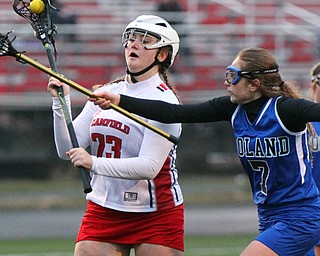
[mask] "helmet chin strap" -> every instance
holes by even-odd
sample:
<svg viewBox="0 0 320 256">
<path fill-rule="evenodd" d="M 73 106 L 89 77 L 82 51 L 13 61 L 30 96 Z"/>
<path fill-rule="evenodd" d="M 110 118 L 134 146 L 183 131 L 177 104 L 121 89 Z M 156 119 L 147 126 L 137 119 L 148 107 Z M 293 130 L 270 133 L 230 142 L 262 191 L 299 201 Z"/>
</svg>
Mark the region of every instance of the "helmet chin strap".
<svg viewBox="0 0 320 256">
<path fill-rule="evenodd" d="M 160 63 L 157 57 L 158 57 L 158 55 L 160 51 L 158 51 L 157 56 L 156 54 L 155 59 L 153 63 L 146 68 L 141 71 L 137 72 L 134 73 L 134 72 L 129 71 L 128 66 L 126 69 L 126 73 L 131 76 L 131 81 L 134 83 L 138 82 L 135 77 L 139 76 L 145 73 L 155 66 L 156 65 Z"/>
</svg>

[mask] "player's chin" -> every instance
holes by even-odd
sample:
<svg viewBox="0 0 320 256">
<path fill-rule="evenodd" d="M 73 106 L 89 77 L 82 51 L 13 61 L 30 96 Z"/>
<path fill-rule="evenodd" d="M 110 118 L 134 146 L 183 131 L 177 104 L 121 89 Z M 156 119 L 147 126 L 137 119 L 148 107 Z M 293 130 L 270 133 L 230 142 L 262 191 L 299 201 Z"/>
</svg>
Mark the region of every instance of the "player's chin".
<svg viewBox="0 0 320 256">
<path fill-rule="evenodd" d="M 230 101 L 233 103 L 238 104 L 239 103 L 237 99 L 237 97 L 236 97 L 232 94 L 230 94 Z"/>
<path fill-rule="evenodd" d="M 128 57 L 127 60 L 127 65 L 130 70 L 131 71 L 137 69 L 139 65 L 143 65 L 140 63 L 140 59 L 136 57 Z"/>
</svg>

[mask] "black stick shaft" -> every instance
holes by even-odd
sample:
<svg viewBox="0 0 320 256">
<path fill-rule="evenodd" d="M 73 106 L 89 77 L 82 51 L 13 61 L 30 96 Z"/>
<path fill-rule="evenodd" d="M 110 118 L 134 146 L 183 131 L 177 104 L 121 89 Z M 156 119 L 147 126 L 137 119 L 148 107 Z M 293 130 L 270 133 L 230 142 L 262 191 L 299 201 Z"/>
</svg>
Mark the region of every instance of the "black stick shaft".
<svg viewBox="0 0 320 256">
<path fill-rule="evenodd" d="M 62 87 L 57 87 L 58 98 L 59 98 L 62 109 L 66 123 L 69 134 L 72 144 L 73 148 L 78 148 L 79 146 L 76 136 L 71 117 L 66 104 Z M 89 172 L 83 167 L 79 167 L 80 174 L 82 181 L 83 185 L 84 193 L 90 193 L 92 190 L 90 183 L 90 179 Z M 55 60 L 54 60 L 52 51 L 51 46 L 49 43 L 45 44 L 45 45 L 47 56 L 48 57 L 51 69 L 56 72 L 57 70 Z"/>
</svg>

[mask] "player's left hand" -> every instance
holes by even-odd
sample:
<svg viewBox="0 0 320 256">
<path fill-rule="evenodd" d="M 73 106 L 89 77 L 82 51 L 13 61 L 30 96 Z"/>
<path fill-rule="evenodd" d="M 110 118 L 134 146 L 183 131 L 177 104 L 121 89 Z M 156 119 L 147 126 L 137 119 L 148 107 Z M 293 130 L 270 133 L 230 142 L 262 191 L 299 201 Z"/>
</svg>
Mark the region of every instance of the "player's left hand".
<svg viewBox="0 0 320 256">
<path fill-rule="evenodd" d="M 91 170 L 93 163 L 91 155 L 84 149 L 82 148 L 74 148 L 70 150 L 66 153 L 69 156 L 72 163 L 75 167 L 83 167 L 88 170 Z"/>
<path fill-rule="evenodd" d="M 68 95 L 70 90 L 69 86 L 66 84 L 61 82 L 57 79 L 53 77 L 49 77 L 48 86 L 47 85 L 47 90 L 51 95 L 53 97 L 58 97 L 58 93 L 57 92 L 56 87 L 62 87 L 62 89 L 64 93 L 64 95 Z"/>
</svg>

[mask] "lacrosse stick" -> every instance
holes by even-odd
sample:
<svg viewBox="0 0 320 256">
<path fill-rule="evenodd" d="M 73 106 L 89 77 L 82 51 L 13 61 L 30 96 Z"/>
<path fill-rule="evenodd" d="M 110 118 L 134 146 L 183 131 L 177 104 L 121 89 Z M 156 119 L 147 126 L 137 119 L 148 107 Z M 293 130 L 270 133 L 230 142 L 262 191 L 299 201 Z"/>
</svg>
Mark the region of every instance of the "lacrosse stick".
<svg viewBox="0 0 320 256">
<path fill-rule="evenodd" d="M 56 58 L 56 54 L 53 37 L 56 33 L 56 28 L 52 23 L 50 14 L 51 10 L 58 11 L 51 5 L 50 0 L 44 0 L 44 10 L 38 14 L 34 13 L 30 11 L 30 0 L 14 0 L 12 5 L 15 12 L 19 15 L 26 19 L 31 25 L 34 31 L 34 35 L 42 42 L 46 50 L 47 55 L 50 65 L 51 69 L 56 72 L 57 70 L 53 53 L 52 49 L 53 47 Z M 67 107 L 62 87 L 57 87 L 57 91 L 60 102 L 63 112 L 69 134 L 72 144 L 74 148 L 78 148 L 79 146 L 73 126 L 71 117 Z M 90 193 L 92 190 L 90 183 L 90 177 L 89 173 L 83 167 L 79 167 L 81 178 L 83 183 L 84 193 Z"/>
<path fill-rule="evenodd" d="M 14 42 L 15 37 L 10 41 L 8 35 L 12 32 L 8 32 L 6 35 L 0 34 L 0 56 L 8 56 L 15 57 L 17 61 L 22 63 L 26 63 L 55 78 L 68 85 L 74 89 L 90 97 L 96 97 L 93 92 L 86 88 L 69 79 L 63 75 L 51 70 L 51 69 L 32 59 L 21 52 L 18 52 L 12 45 L 13 40 Z M 156 133 L 167 139 L 176 145 L 178 142 L 178 138 L 172 135 L 167 133 L 160 129 L 148 123 L 136 116 L 122 108 L 116 105 L 111 103 L 110 107 L 116 111 L 124 115 Z"/>
</svg>

